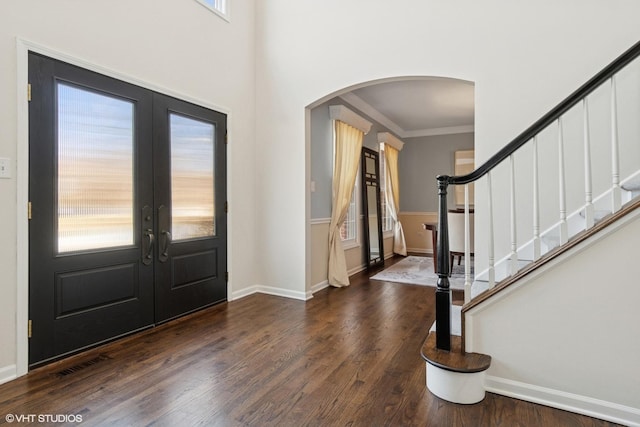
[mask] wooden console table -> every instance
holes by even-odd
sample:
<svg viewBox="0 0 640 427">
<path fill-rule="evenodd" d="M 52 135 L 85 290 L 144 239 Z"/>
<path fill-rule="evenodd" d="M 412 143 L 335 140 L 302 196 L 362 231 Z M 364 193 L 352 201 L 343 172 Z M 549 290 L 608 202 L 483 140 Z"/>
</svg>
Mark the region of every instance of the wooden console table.
<svg viewBox="0 0 640 427">
<path fill-rule="evenodd" d="M 434 271 L 436 274 L 438 269 L 437 262 L 437 242 L 438 226 L 437 222 L 428 222 L 423 224 L 423 228 L 428 231 L 431 231 L 432 235 L 432 253 L 433 259 Z"/>
</svg>

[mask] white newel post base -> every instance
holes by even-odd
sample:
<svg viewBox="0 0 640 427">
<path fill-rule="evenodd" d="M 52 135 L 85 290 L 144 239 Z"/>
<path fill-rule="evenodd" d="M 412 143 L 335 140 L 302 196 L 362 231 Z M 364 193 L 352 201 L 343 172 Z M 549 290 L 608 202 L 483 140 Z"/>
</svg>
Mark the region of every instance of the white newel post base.
<svg viewBox="0 0 640 427">
<path fill-rule="evenodd" d="M 474 404 L 483 400 L 485 396 L 484 382 L 485 378 L 485 371 L 470 373 L 463 373 L 442 369 L 426 361 L 426 384 L 428 389 L 435 395 L 443 399 L 454 403 L 465 404 Z"/>
</svg>

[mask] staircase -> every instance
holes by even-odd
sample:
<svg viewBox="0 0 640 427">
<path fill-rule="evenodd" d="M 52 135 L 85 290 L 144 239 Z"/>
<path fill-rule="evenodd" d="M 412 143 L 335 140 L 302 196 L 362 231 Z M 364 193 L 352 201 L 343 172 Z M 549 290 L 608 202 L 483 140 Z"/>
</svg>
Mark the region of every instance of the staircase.
<svg viewBox="0 0 640 427">
<path fill-rule="evenodd" d="M 625 424 L 640 426 L 640 355 L 640 308 L 640 280 L 634 270 L 640 258 L 640 120 L 640 41 L 469 175 L 461 176 L 439 176 L 438 268 L 440 272 L 436 294 L 436 321 L 421 350 L 426 363 L 428 390 L 447 401 L 468 404 L 478 403 L 490 391 Z M 476 277 L 467 274 L 463 306 L 453 305 L 448 279 L 449 261 L 447 210 L 447 194 L 450 185 L 464 185 L 468 195 L 468 185 L 475 185 Z M 464 265 L 470 265 L 470 254 L 467 248 Z M 464 208 L 470 210 L 468 196 Z"/>
</svg>

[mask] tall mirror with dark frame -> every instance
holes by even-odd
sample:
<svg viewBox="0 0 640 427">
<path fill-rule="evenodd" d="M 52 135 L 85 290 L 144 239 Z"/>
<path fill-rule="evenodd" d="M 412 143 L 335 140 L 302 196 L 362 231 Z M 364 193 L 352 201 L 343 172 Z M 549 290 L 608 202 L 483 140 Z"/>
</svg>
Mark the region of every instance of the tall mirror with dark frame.
<svg viewBox="0 0 640 427">
<path fill-rule="evenodd" d="M 362 193 L 363 201 L 364 230 L 365 242 L 366 264 L 368 268 L 375 266 L 384 264 L 384 257 L 382 231 L 382 223 L 380 193 L 379 170 L 379 154 L 375 151 L 365 147 L 362 150 L 362 156 L 361 165 L 363 189 Z"/>
</svg>

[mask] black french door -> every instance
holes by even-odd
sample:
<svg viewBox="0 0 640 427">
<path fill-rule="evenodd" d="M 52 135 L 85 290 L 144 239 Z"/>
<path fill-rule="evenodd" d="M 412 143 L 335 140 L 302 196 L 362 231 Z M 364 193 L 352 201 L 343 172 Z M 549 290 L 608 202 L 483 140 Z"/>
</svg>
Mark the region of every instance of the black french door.
<svg viewBox="0 0 640 427">
<path fill-rule="evenodd" d="M 153 325 L 226 299 L 226 215 L 224 211 L 226 196 L 226 115 L 59 61 L 31 53 L 29 57 L 29 78 L 32 96 L 29 109 L 30 149 L 29 301 L 31 328 L 28 363 L 35 365 Z"/>
</svg>

